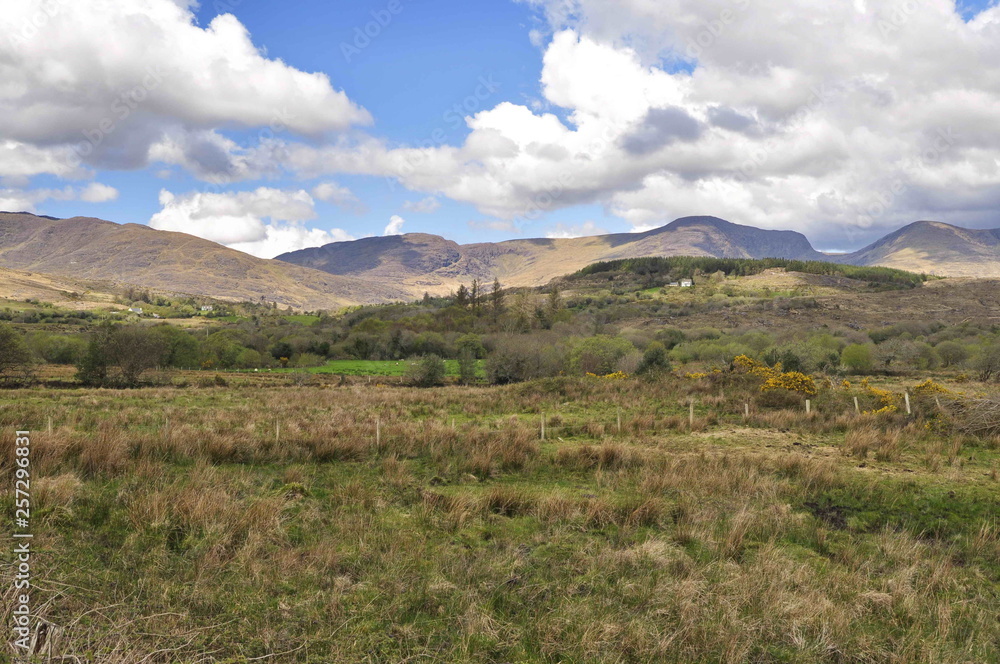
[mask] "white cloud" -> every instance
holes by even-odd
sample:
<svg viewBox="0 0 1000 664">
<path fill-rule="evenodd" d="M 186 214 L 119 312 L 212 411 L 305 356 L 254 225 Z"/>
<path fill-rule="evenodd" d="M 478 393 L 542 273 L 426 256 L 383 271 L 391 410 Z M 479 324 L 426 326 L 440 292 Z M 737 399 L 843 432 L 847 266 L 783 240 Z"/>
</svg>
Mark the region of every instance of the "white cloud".
<svg viewBox="0 0 1000 664">
<path fill-rule="evenodd" d="M 162 209 L 150 218 L 149 225 L 159 230 L 180 232 L 198 236 L 261 257 L 269 258 L 286 252 L 353 238 L 341 229 L 325 230 L 305 227 L 304 223 L 316 217 L 313 198 L 304 190 L 287 191 L 264 187 L 251 191 L 216 193 L 194 192 L 183 195 L 176 195 L 166 190 L 161 190 L 159 199 Z"/>
<path fill-rule="evenodd" d="M 42 152 L 26 170 L 64 175 L 80 162 L 66 151 L 72 146 L 88 165 L 113 168 L 135 168 L 157 159 L 184 165 L 199 175 L 214 174 L 233 179 L 244 170 L 256 173 L 245 161 L 247 152 L 212 133 L 220 127 L 262 129 L 257 142 L 265 142 L 284 130 L 313 137 L 372 122 L 370 115 L 333 86 L 326 74 L 304 72 L 264 55 L 252 41 L 245 27 L 231 14 L 218 15 L 205 28 L 198 25 L 191 9 L 193 2 L 166 0 L 137 0 L 125 3 L 99 0 L 24 0 L 5 6 L 0 49 L 0 134 L 9 144 L 31 146 Z M 4 168 L 3 150 L 0 146 L 0 174 Z"/>
<path fill-rule="evenodd" d="M 521 230 L 513 221 L 505 220 L 474 220 L 468 222 L 468 226 L 475 230 L 487 230 L 499 232 L 514 233 L 520 234 Z"/>
<path fill-rule="evenodd" d="M 90 176 L 90 171 L 73 164 L 75 154 L 69 146 L 42 147 L 0 137 L 0 177 L 28 177 L 41 174 L 51 174 L 70 179 L 81 179 Z"/>
<path fill-rule="evenodd" d="M 90 203 L 99 203 L 114 200 L 119 196 L 118 190 L 110 186 L 95 182 L 82 187 L 67 186 L 56 189 L 51 188 L 39 189 L 6 188 L 0 189 L 0 210 L 37 212 L 40 205 L 49 200 L 62 201 L 80 201 Z"/>
<path fill-rule="evenodd" d="M 354 193 L 350 189 L 341 186 L 333 182 L 325 182 L 317 185 L 312 189 L 312 196 L 317 199 L 335 205 L 344 210 L 359 213 L 365 212 L 365 208 Z"/>
<path fill-rule="evenodd" d="M 607 234 L 607 230 L 599 227 L 592 221 L 588 221 L 578 225 L 568 225 L 561 223 L 556 224 L 546 232 L 546 237 L 552 239 L 565 239 Z"/>
<path fill-rule="evenodd" d="M 119 191 L 113 187 L 96 182 L 87 185 L 80 193 L 80 200 L 92 203 L 98 203 L 116 200 L 119 195 Z"/>
<path fill-rule="evenodd" d="M 402 235 L 402 228 L 405 222 L 403 218 L 397 215 L 393 215 L 390 219 L 390 223 L 385 228 L 383 234 L 385 236 Z"/>
<path fill-rule="evenodd" d="M 987 9 L 969 23 L 962 20 L 953 1 L 832 3 L 815 0 L 622 0 L 533 0 L 548 15 L 552 36 L 545 49 L 541 81 L 545 104 L 565 110 L 557 115 L 506 101 L 466 118 L 470 132 L 463 145 L 422 149 L 394 148 L 369 138 L 318 148 L 288 146 L 288 166 L 306 172 L 351 172 L 396 177 L 404 187 L 474 204 L 482 214 L 506 220 L 535 219 L 550 211 L 583 203 L 600 203 L 640 229 L 689 214 L 716 214 L 740 222 L 802 230 L 821 243 L 860 243 L 894 226 L 927 217 L 969 225 L 996 225 L 994 210 L 1000 207 L 1000 85 L 996 65 L 968 65 L 1000 61 L 1000 6 Z"/>
<path fill-rule="evenodd" d="M 405 210 L 421 214 L 430 214 L 436 212 L 441 206 L 440 201 L 435 197 L 431 196 L 418 201 L 405 201 L 403 206 Z"/>
</svg>

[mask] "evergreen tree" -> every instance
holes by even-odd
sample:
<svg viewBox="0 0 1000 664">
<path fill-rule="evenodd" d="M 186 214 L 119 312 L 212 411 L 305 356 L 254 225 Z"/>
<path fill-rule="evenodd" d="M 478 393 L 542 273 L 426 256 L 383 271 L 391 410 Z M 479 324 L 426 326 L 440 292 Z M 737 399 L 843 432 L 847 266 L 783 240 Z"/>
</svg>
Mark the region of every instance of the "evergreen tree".
<svg viewBox="0 0 1000 664">
<path fill-rule="evenodd" d="M 469 300 L 469 291 L 464 284 L 460 285 L 456 293 L 454 301 L 455 305 L 464 308 L 468 306 Z"/>
<path fill-rule="evenodd" d="M 493 315 L 498 317 L 503 311 L 505 294 L 501 287 L 499 279 L 495 277 L 490 296 L 490 303 Z"/>
<path fill-rule="evenodd" d="M 474 279 L 470 291 L 470 295 L 469 295 L 471 307 L 474 312 L 478 311 L 480 302 L 480 285 L 478 279 Z"/>
</svg>

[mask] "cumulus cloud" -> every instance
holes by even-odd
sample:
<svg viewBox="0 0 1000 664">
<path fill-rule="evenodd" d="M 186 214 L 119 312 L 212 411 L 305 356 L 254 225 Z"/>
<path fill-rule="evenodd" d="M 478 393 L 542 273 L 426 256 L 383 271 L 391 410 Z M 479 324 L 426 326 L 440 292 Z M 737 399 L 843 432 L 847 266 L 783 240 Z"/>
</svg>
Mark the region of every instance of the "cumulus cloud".
<svg viewBox="0 0 1000 664">
<path fill-rule="evenodd" d="M 435 212 L 442 206 L 438 198 L 431 196 L 418 201 L 405 201 L 403 206 L 405 210 L 416 213 L 423 214 L 430 214 Z"/>
<path fill-rule="evenodd" d="M 582 224 L 576 225 L 568 225 L 561 223 L 556 224 L 546 232 L 546 237 L 552 239 L 566 239 L 598 235 L 606 234 L 607 230 L 599 227 L 592 221 L 587 221 Z"/>
<path fill-rule="evenodd" d="M 334 182 L 326 182 L 316 185 L 312 190 L 312 196 L 316 199 L 335 205 L 344 210 L 356 213 L 361 213 L 365 211 L 365 208 L 355 194 L 350 189 L 341 186 Z"/>
<path fill-rule="evenodd" d="M 81 187 L 67 186 L 60 188 L 31 189 L 9 188 L 0 189 L 0 210 L 17 212 L 18 211 L 37 212 L 40 205 L 49 200 L 62 201 L 80 201 L 90 203 L 99 203 L 114 200 L 119 196 L 118 190 L 110 186 L 95 182 Z"/>
<path fill-rule="evenodd" d="M 405 222 L 403 218 L 397 215 L 393 215 L 390 219 L 390 223 L 385 228 L 383 234 L 385 236 L 402 235 L 402 228 Z"/>
<path fill-rule="evenodd" d="M 497 232 L 516 233 L 520 234 L 521 230 L 513 221 L 505 220 L 474 220 L 468 222 L 468 226 L 475 230 L 488 230 Z"/>
<path fill-rule="evenodd" d="M 996 225 L 994 211 L 1000 203 L 1000 83 L 994 66 L 969 66 L 969 62 L 1000 62 L 1000 7 L 994 6 L 965 22 L 952 1 L 835 3 L 812 0 L 622 0 L 533 0 L 548 18 L 551 35 L 544 52 L 541 82 L 545 108 L 563 108 L 561 114 L 505 102 L 465 118 L 470 132 L 463 145 L 397 149 L 372 139 L 323 147 L 290 146 L 288 163 L 292 169 L 365 173 L 395 177 L 406 187 L 473 204 L 483 215 L 516 222 L 582 203 L 599 203 L 640 229 L 689 214 L 715 214 L 768 228 L 796 228 L 823 243 L 860 244 L 893 227 L 926 217 L 970 225 Z"/>
<path fill-rule="evenodd" d="M 246 153 L 214 133 L 219 127 L 261 129 L 261 142 L 285 131 L 314 137 L 372 122 L 369 114 L 334 87 L 326 74 L 303 72 L 263 54 L 233 14 L 219 15 L 203 28 L 197 24 L 190 1 L 140 0 L 121 4 L 99 0 L 24 0 L 5 7 L 0 54 L 0 132 L 10 148 L 24 145 L 41 151 L 24 170 L 65 175 L 81 163 L 108 168 L 136 168 L 158 159 L 187 166 L 198 175 L 217 173 L 233 179 L 246 169 L 251 176 L 260 172 L 244 162 Z M 0 146 L 0 171 L 4 170 L 3 146 Z"/>
<path fill-rule="evenodd" d="M 684 110 L 676 107 L 667 108 L 651 108 L 637 127 L 623 137 L 622 144 L 626 151 L 632 154 L 643 155 L 657 151 L 676 141 L 694 141 L 702 134 L 701 124 Z"/>
<path fill-rule="evenodd" d="M 79 197 L 81 201 L 92 203 L 98 203 L 110 201 L 117 199 L 119 195 L 119 191 L 113 187 L 96 182 L 89 184 L 80 191 Z"/>
<path fill-rule="evenodd" d="M 159 230 L 180 232 L 198 236 L 256 256 L 268 258 L 290 251 L 351 239 L 350 235 L 340 229 L 326 230 L 305 227 L 304 223 L 316 217 L 313 198 L 304 190 L 288 191 L 264 187 L 251 191 L 217 193 L 207 192 L 194 192 L 178 196 L 167 190 L 160 191 L 159 201 L 162 209 L 151 217 L 148 225 Z"/>
</svg>

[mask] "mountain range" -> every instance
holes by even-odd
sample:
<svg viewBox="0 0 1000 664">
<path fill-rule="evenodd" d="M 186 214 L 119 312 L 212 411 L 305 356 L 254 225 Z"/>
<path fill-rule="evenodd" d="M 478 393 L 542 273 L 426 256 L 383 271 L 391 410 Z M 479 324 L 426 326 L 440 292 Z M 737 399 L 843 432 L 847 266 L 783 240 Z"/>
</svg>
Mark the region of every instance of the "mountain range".
<svg viewBox="0 0 1000 664">
<path fill-rule="evenodd" d="M 170 293 L 194 295 L 233 301 L 265 301 L 300 309 L 333 309 L 368 301 L 386 301 L 402 297 L 404 293 L 354 278 L 334 275 L 280 261 L 261 259 L 191 235 L 157 230 L 138 224 L 121 224 L 90 218 L 57 219 L 24 213 L 0 213 L 0 267 L 78 279 L 140 286 Z"/>
<path fill-rule="evenodd" d="M 528 239 L 461 245 L 436 235 L 418 234 L 365 238 L 287 253 L 272 259 L 261 259 L 194 236 L 90 218 L 57 219 L 26 213 L 0 213 L 0 267 L 72 278 L 136 285 L 165 292 L 239 301 L 267 301 L 299 309 L 333 309 L 348 305 L 418 299 L 424 292 L 442 296 L 475 279 L 489 283 L 496 277 L 506 286 L 539 286 L 598 261 L 650 256 L 679 255 L 742 258 L 784 258 L 885 266 L 946 276 L 1000 277 L 1000 230 L 971 230 L 932 221 L 915 222 L 856 252 L 836 255 L 817 252 L 803 234 L 791 231 L 764 230 L 711 217 L 688 217 L 643 233 L 626 233 L 567 239 Z"/>
</svg>

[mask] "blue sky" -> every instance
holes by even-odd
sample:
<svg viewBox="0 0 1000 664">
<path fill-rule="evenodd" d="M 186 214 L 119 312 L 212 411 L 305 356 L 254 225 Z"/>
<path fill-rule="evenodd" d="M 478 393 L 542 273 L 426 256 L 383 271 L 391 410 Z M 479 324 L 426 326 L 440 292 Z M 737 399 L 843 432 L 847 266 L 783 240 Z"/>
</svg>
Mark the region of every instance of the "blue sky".
<svg viewBox="0 0 1000 664">
<path fill-rule="evenodd" d="M 7 17 L 11 69 L 0 72 L 18 94 L 0 102 L 0 203 L 62 217 L 85 215 L 193 233 L 260 255 L 336 240 L 393 232 L 433 232 L 463 242 L 645 230 L 686 215 L 711 214 L 762 227 L 801 230 L 823 249 L 853 249 L 912 220 L 930 218 L 976 227 L 1000 226 L 1000 127 L 995 126 L 1000 52 L 1000 12 L 990 0 L 963 3 L 856 0 L 833 5 L 809 0 L 674 0 L 661 6 L 638 0 L 543 0 L 473 3 L 450 0 L 266 3 L 259 0 L 140 0 L 115 6 L 88 0 L 60 5 L 46 17 L 41 0 L 27 0 Z M 75 169 L 72 154 L 126 91 L 136 89 L 153 68 L 167 73 L 128 117 L 114 121 L 105 141 Z M 291 105 L 295 119 L 274 134 L 265 125 Z M 59 23 L 80 28 L 70 38 Z M 427 148 L 415 162 L 413 147 Z"/>
<path fill-rule="evenodd" d="M 375 115 L 371 133 L 400 144 L 434 143 L 442 130 L 445 143 L 460 144 L 470 132 L 461 118 L 505 101 L 520 103 L 538 99 L 542 52 L 529 41 L 529 30 L 544 27 L 536 11 L 526 4 L 505 1 L 472 3 L 450 0 L 400 0 L 401 10 L 366 47 L 355 53 L 356 30 L 387 14 L 388 1 L 292 2 L 275 11 L 272 4 L 255 0 L 204 2 L 196 13 L 199 25 L 207 26 L 218 13 L 234 12 L 270 58 L 278 58 L 299 70 L 326 72 L 333 82 Z M 601 205 L 585 205 L 549 213 L 543 221 L 521 220 L 518 233 L 491 231 L 468 224 L 488 219 L 469 204 L 440 199 L 441 208 L 432 215 L 408 215 L 403 204 L 424 199 L 428 194 L 413 192 L 385 177 L 337 176 L 336 181 L 352 190 L 364 202 L 365 212 L 345 212 L 332 205 L 318 202 L 316 225 L 342 228 L 355 237 L 381 233 L 394 214 L 406 217 L 405 231 L 442 234 L 461 243 L 543 234 L 556 223 L 571 225 L 594 219 L 603 230 L 628 231 L 630 225 L 605 213 Z M 163 186 L 180 191 L 200 189 L 200 181 L 177 167 L 168 179 L 159 178 L 151 170 L 104 172 L 100 180 L 126 193 L 120 199 L 82 209 L 77 201 L 49 201 L 43 211 L 54 216 L 92 215 L 124 223 L 145 223 L 160 208 L 156 197 Z M 483 77 L 500 87 L 482 101 L 473 95 Z M 259 130 L 227 131 L 240 144 L 252 144 Z M 289 179 L 288 184 L 309 186 L 325 178 Z M 254 189 L 259 181 L 229 187 L 234 190 Z M 41 186 L 57 186 L 56 178 L 38 180 Z"/>
</svg>

